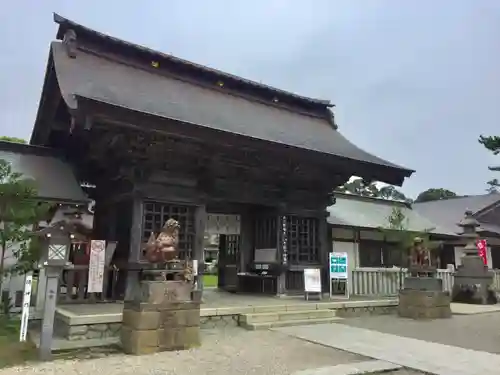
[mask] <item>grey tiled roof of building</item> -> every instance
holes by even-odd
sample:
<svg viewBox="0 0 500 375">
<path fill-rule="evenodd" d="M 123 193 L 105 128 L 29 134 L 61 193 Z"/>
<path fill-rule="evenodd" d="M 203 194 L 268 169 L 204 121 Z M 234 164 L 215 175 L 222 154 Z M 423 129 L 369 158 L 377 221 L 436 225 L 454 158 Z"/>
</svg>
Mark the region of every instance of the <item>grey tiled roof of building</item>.
<svg viewBox="0 0 500 375">
<path fill-rule="evenodd" d="M 384 227 L 388 228 L 388 219 L 392 212 L 394 207 L 399 207 L 408 220 L 408 229 L 415 232 L 429 231 L 430 233 L 446 235 L 455 235 L 455 233 L 431 221 L 427 218 L 419 214 L 408 204 L 401 202 L 372 198 L 362 197 L 354 195 L 336 193 L 336 204 L 327 208 L 330 215 L 327 220 L 332 225 L 348 226 L 373 229 Z"/>
<path fill-rule="evenodd" d="M 68 164 L 54 154 L 52 150 L 46 148 L 35 146 L 19 144 L 10 142 L 0 141 L 0 159 L 10 162 L 13 172 L 22 173 L 23 177 L 34 179 L 36 183 L 38 191 L 38 196 L 40 199 L 67 203 L 87 203 L 89 200 L 79 184 L 69 164 Z"/>
<path fill-rule="evenodd" d="M 442 200 L 418 203 L 412 205 L 415 211 L 450 231 L 457 233 L 461 233 L 461 229 L 457 224 L 464 218 L 465 211 L 470 210 L 475 214 L 484 209 L 500 201 L 500 194 L 495 193 L 480 195 L 466 196 Z M 495 232 L 500 234 L 500 225 L 482 223 L 478 230 Z"/>
<path fill-rule="evenodd" d="M 375 156 L 359 148 L 348 140 L 328 123 L 327 119 L 305 115 L 263 104 L 172 78 L 153 73 L 82 51 L 74 58 L 68 57 L 61 42 L 52 42 L 52 52 L 59 85 L 64 99 L 70 108 L 76 109 L 78 97 L 86 98 L 112 105 L 208 128 L 217 131 L 221 131 L 336 156 L 360 162 L 373 164 L 375 169 L 380 166 L 386 171 L 390 169 L 396 174 L 410 176 L 412 171 Z"/>
</svg>

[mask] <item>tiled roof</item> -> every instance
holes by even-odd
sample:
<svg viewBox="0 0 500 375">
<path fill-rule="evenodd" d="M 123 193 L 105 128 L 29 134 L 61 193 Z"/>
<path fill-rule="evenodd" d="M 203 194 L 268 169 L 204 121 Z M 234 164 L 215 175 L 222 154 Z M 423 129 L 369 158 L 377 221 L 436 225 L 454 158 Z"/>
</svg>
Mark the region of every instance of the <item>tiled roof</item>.
<svg viewBox="0 0 500 375">
<path fill-rule="evenodd" d="M 500 194 L 496 193 L 489 194 L 458 197 L 449 199 L 418 203 L 413 204 L 413 209 L 423 216 L 434 222 L 438 223 L 449 231 L 460 233 L 461 229 L 457 224 L 462 220 L 466 211 L 471 210 L 474 214 L 500 201 Z M 500 234 L 500 226 L 492 224 L 482 224 L 477 230 L 492 231 Z"/>
<path fill-rule="evenodd" d="M 454 235 L 455 233 L 434 223 L 427 218 L 420 215 L 407 204 L 401 202 L 362 197 L 353 195 L 343 194 L 336 193 L 336 204 L 328 207 L 330 215 L 327 221 L 333 225 L 339 225 L 373 229 L 384 227 L 388 228 L 388 219 L 392 212 L 394 207 L 400 207 L 407 220 L 408 230 L 418 232 L 428 231 L 430 233 L 446 235 Z"/>
<path fill-rule="evenodd" d="M 38 191 L 38 196 L 40 199 L 71 203 L 87 203 L 89 200 L 80 186 L 69 164 L 68 164 L 54 154 L 52 150 L 42 147 L 26 145 L 2 141 L 0 141 L 0 158 L 9 162 L 14 172 L 21 173 L 24 177 L 34 179 L 36 183 Z"/>
<path fill-rule="evenodd" d="M 179 121 L 188 126 L 192 124 L 217 131 L 221 131 L 313 151 L 346 159 L 363 164 L 369 163 L 372 171 L 383 181 L 388 174 L 394 175 L 399 182 L 411 175 L 412 171 L 388 162 L 357 147 L 331 126 L 326 119 L 304 115 L 253 101 L 136 68 L 91 54 L 80 50 L 76 58 L 69 58 L 61 42 L 52 42 L 52 52 L 58 81 L 63 97 L 70 108 L 77 109 L 77 97 L 87 98 L 120 107 Z"/>
</svg>

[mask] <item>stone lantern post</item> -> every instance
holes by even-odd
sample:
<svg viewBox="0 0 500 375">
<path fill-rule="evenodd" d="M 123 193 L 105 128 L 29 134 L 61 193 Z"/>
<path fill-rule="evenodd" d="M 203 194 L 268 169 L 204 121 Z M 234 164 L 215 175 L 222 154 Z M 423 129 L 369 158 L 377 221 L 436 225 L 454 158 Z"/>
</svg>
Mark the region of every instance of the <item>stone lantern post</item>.
<svg viewBox="0 0 500 375">
<path fill-rule="evenodd" d="M 56 223 L 37 232 L 41 240 L 43 265 L 46 275 L 46 284 L 41 333 L 40 338 L 40 346 L 39 355 L 41 360 L 46 361 L 51 359 L 52 353 L 51 349 L 54 330 L 54 320 L 58 293 L 59 281 L 63 269 L 71 267 L 71 263 L 68 261 L 71 243 L 74 234 L 71 232 L 71 228 L 65 223 Z"/>
<path fill-rule="evenodd" d="M 458 224 L 462 229 L 461 237 L 465 241 L 464 254 L 461 259 L 461 266 L 458 267 L 454 277 L 454 284 L 452 294 L 452 301 L 457 302 L 475 304 L 495 304 L 497 300 L 495 293 L 490 288 L 493 282 L 494 275 L 483 262 L 482 258 L 479 255 L 476 243 L 478 239 L 477 228 L 479 224 L 473 216 L 472 211 L 466 211 L 464 219 Z"/>
</svg>

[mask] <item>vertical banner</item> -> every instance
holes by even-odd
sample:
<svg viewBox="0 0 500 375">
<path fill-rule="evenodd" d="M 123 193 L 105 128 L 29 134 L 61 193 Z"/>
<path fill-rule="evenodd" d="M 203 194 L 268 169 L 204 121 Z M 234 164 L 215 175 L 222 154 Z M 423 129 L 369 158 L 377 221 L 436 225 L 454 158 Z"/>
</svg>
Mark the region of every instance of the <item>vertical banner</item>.
<svg viewBox="0 0 500 375">
<path fill-rule="evenodd" d="M 103 291 L 104 274 L 105 260 L 105 240 L 91 240 L 90 253 L 89 267 L 88 282 L 88 293 L 102 293 Z"/>
<path fill-rule="evenodd" d="M 487 259 L 487 241 L 483 239 L 484 240 L 478 240 L 476 244 L 478 251 L 478 255 L 482 258 L 484 265 L 487 265 L 488 264 Z"/>
<path fill-rule="evenodd" d="M 282 216 L 281 219 L 281 238 L 282 264 L 287 266 L 288 262 L 288 235 L 287 220 L 287 216 Z"/>
<path fill-rule="evenodd" d="M 28 327 L 30 307 L 31 302 L 32 284 L 33 278 L 32 273 L 28 273 L 25 277 L 25 282 L 24 289 L 23 300 L 20 331 L 20 342 L 25 342 L 27 337 L 27 333 Z"/>
</svg>

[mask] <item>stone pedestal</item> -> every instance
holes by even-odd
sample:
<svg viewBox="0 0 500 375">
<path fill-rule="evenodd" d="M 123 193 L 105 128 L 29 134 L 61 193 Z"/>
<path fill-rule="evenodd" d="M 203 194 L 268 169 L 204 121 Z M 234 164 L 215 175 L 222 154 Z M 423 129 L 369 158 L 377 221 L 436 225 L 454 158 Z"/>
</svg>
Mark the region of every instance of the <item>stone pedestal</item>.
<svg viewBox="0 0 500 375">
<path fill-rule="evenodd" d="M 126 303 L 124 307 L 121 335 L 122 346 L 125 353 L 139 355 L 165 351 L 189 349 L 200 345 L 199 331 L 200 327 L 200 303 L 191 300 L 192 285 L 182 281 L 142 281 L 141 289 L 134 301 Z"/>
<path fill-rule="evenodd" d="M 443 287 L 442 286 L 443 282 L 442 279 L 435 277 L 411 277 L 411 276 L 404 279 L 403 289 L 415 290 L 428 291 L 442 291 Z"/>
<path fill-rule="evenodd" d="M 484 264 L 482 258 L 476 255 L 470 255 L 468 254 L 462 258 L 462 264 L 458 269 L 454 276 L 454 284 L 452 294 L 452 298 L 454 302 L 474 304 L 497 304 L 497 297 L 490 287 L 493 283 L 494 274 Z"/>
<path fill-rule="evenodd" d="M 399 294 L 398 316 L 408 318 L 419 320 L 425 320 L 445 318 L 451 318 L 451 310 L 450 306 L 451 300 L 449 293 L 441 291 L 432 291 L 420 290 L 402 289 Z"/>
<path fill-rule="evenodd" d="M 398 315 L 401 317 L 416 319 L 417 320 L 447 318 L 451 318 L 451 309 L 450 305 L 451 301 L 450 293 L 442 291 L 442 280 L 435 277 L 407 277 L 404 282 L 404 289 L 400 290 L 399 297 Z"/>
</svg>

